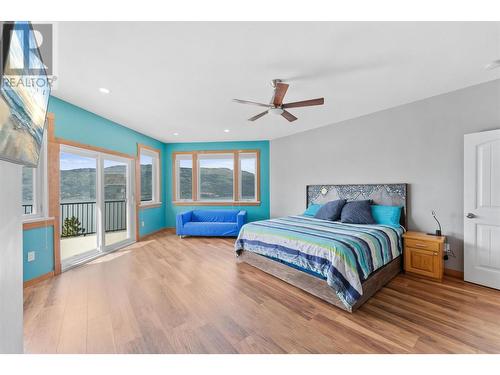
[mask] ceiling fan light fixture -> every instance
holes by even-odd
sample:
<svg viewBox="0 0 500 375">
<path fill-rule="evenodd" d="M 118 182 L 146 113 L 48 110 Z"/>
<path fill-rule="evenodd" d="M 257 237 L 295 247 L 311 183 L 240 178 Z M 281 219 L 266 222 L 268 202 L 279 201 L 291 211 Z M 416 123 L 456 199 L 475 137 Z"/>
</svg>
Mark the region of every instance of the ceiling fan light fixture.
<svg viewBox="0 0 500 375">
<path fill-rule="evenodd" d="M 276 115 L 280 115 L 284 113 L 284 110 L 281 108 L 279 107 L 269 108 L 269 113 Z"/>
</svg>

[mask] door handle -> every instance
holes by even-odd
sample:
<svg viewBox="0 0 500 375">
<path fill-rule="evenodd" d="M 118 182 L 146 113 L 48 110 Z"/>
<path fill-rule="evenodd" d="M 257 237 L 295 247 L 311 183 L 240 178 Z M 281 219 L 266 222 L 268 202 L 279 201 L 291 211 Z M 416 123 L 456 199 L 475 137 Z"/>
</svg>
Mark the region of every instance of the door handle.
<svg viewBox="0 0 500 375">
<path fill-rule="evenodd" d="M 467 213 L 466 216 L 466 218 L 471 219 L 475 218 L 476 216 L 475 214 L 471 213 Z"/>
</svg>

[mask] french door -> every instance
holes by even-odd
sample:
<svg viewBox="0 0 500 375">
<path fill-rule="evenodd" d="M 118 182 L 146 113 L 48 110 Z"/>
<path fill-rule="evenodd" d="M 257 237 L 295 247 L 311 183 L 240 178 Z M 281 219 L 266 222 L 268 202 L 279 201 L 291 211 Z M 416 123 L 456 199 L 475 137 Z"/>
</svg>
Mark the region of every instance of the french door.
<svg viewBox="0 0 500 375">
<path fill-rule="evenodd" d="M 135 213 L 134 176 L 133 159 L 126 158 L 71 146 L 61 145 L 60 152 L 60 209 L 61 259 L 63 271 L 134 242 L 135 236 Z"/>
</svg>

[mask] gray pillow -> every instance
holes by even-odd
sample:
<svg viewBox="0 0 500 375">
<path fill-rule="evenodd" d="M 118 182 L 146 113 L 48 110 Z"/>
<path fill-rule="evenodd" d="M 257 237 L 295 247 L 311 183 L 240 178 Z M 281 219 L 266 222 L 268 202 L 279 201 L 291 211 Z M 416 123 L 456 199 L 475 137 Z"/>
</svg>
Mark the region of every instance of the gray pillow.
<svg viewBox="0 0 500 375">
<path fill-rule="evenodd" d="M 320 219 L 334 221 L 339 220 L 343 206 L 348 202 L 344 199 L 338 199 L 340 200 L 331 201 L 323 205 L 314 216 L 315 218 Z"/>
<path fill-rule="evenodd" d="M 345 204 L 342 209 L 341 215 L 341 219 L 340 219 L 342 223 L 361 224 L 375 224 L 375 221 L 372 216 L 371 209 L 371 200 L 360 200 L 356 201 L 350 201 Z"/>
</svg>

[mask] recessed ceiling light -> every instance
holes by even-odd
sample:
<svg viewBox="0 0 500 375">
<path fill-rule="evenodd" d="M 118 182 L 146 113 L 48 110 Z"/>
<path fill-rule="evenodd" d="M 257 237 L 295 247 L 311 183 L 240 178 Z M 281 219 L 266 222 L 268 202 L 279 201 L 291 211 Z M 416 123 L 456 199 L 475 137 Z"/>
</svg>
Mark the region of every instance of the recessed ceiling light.
<svg viewBox="0 0 500 375">
<path fill-rule="evenodd" d="M 174 132 L 173 134 L 174 136 L 178 136 L 180 134 L 178 132 Z"/>
<path fill-rule="evenodd" d="M 229 133 L 231 131 L 229 129 L 225 129 L 224 131 L 225 133 Z"/>
<path fill-rule="evenodd" d="M 486 71 L 487 70 L 491 70 L 500 67 L 500 59 L 496 60 L 495 60 L 485 66 Z"/>
<path fill-rule="evenodd" d="M 109 94 L 110 92 L 110 90 L 106 88 L 102 87 L 98 89 L 100 90 L 99 91 L 104 94 Z"/>
</svg>

